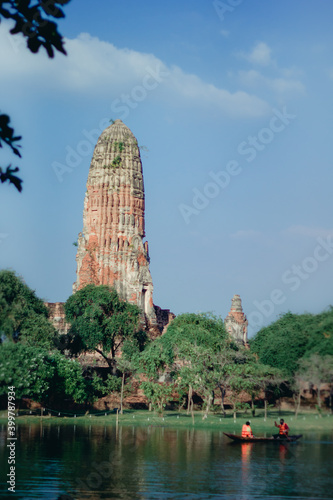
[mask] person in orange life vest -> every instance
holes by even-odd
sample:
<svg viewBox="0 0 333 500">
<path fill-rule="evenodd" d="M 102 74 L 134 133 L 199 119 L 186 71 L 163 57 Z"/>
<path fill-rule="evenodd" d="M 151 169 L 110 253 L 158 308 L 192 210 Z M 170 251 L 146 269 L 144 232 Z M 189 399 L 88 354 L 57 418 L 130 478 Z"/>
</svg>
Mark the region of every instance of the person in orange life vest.
<svg viewBox="0 0 333 500">
<path fill-rule="evenodd" d="M 250 421 L 247 421 L 242 427 L 242 437 L 251 438 L 253 438 L 253 434 L 250 425 Z"/>
<path fill-rule="evenodd" d="M 289 428 L 289 427 L 284 421 L 284 419 L 280 419 L 280 424 L 278 425 L 275 420 L 274 425 L 279 428 L 279 438 L 288 438 Z"/>
</svg>

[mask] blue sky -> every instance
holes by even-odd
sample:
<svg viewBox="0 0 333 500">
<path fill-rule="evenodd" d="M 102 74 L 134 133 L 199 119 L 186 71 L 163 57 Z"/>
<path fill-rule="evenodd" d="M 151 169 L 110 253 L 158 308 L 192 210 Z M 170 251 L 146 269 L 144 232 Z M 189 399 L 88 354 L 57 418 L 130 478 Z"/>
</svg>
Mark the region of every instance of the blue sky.
<svg viewBox="0 0 333 500">
<path fill-rule="evenodd" d="M 176 313 L 210 311 L 225 318 L 235 293 L 240 294 L 250 323 L 250 335 L 286 311 L 318 313 L 332 304 L 333 234 L 332 209 L 332 123 L 333 45 L 331 24 L 333 5 L 329 0 L 318 3 L 307 0 L 268 2 L 253 0 L 142 2 L 94 2 L 73 0 L 65 9 L 66 18 L 59 22 L 59 30 L 66 38 L 67 57 L 57 53 L 54 60 L 48 60 L 45 54 L 31 55 L 20 36 L 9 36 L 7 23 L 0 24 L 1 111 L 10 114 L 16 132 L 22 135 L 22 159 L 17 161 L 24 181 L 23 193 L 19 194 L 12 186 L 0 185 L 1 222 L 0 229 L 1 268 L 14 268 L 40 296 L 49 301 L 65 301 L 71 293 L 76 271 L 74 242 L 82 228 L 83 198 L 94 142 L 110 120 L 120 118 L 133 132 L 141 146 L 146 196 L 146 232 L 150 250 L 155 303 Z M 0 151 L 1 165 L 17 160 L 4 149 Z"/>
</svg>

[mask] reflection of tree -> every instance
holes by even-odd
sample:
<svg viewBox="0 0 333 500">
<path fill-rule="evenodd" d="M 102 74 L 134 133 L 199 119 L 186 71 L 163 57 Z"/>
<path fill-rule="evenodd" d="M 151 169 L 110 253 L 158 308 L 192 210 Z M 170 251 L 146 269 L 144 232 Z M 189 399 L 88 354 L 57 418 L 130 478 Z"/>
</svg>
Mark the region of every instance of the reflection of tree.
<svg viewBox="0 0 333 500">
<path fill-rule="evenodd" d="M 59 425 L 46 423 L 25 425 L 18 425 L 17 458 L 17 490 L 25 491 L 29 488 L 32 495 L 49 488 L 51 498 L 56 497 L 54 493 L 71 495 L 75 498 L 101 498 L 101 493 L 106 498 L 137 498 L 137 492 L 148 491 L 156 476 L 156 467 L 161 467 L 163 472 L 160 477 L 162 490 L 167 491 L 172 483 L 176 490 L 184 491 L 183 478 L 194 469 L 199 477 L 202 461 L 213 464 L 220 455 L 220 446 L 218 434 L 204 431 L 167 429 L 160 426 L 160 418 L 152 419 L 153 424 L 149 427 L 124 427 L 120 426 L 117 433 L 114 427 L 81 423 L 75 425 L 74 418 L 64 424 Z M 189 492 L 195 491 L 197 480 L 193 477 L 187 487 Z M 2 470 L 0 474 L 5 483 L 6 470 Z M 1 439 L 7 437 L 4 430 Z M 187 452 L 190 440 L 190 453 Z M 164 474 L 166 464 L 168 472 Z"/>
<path fill-rule="evenodd" d="M 331 480 L 326 472 L 330 457 L 330 451 L 328 446 L 295 447 L 282 443 L 288 448 L 280 452 L 279 445 L 257 446 L 249 442 L 243 454 L 241 446 L 228 445 L 219 431 L 163 428 L 159 418 L 151 417 L 152 426 L 119 426 L 118 431 L 108 425 L 92 425 L 73 418 L 59 425 L 50 423 L 45 419 L 39 424 L 18 424 L 17 459 L 17 490 L 28 491 L 31 497 L 37 498 L 48 489 L 50 498 L 55 498 L 61 494 L 71 495 L 74 499 L 129 498 L 136 500 L 143 498 L 153 498 L 157 486 L 162 498 L 223 498 L 258 497 L 272 498 L 290 495 L 297 484 L 297 493 L 301 496 L 311 495 L 311 485 L 315 480 L 321 481 L 320 488 L 328 488 Z M 6 428 L 0 432 L 0 459 L 7 462 L 6 437 Z M 0 472 L 0 477 L 5 485 L 7 472 L 4 466 Z M 249 474 L 243 479 L 243 466 Z M 303 472 L 308 470 L 312 472 L 308 475 Z M 300 468 L 296 462 L 299 457 Z M 325 470 L 321 476 L 320 469 Z"/>
</svg>

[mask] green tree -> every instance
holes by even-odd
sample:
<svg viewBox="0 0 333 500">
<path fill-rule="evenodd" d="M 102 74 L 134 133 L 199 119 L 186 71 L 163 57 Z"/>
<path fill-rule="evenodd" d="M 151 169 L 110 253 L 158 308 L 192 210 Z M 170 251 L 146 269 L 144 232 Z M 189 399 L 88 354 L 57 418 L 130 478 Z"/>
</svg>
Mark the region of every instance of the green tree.
<svg viewBox="0 0 333 500">
<path fill-rule="evenodd" d="M 187 412 L 193 411 L 193 394 L 196 393 L 202 398 L 204 405 L 203 419 L 207 417 L 214 400 L 214 392 L 218 387 L 221 392 L 221 409 L 225 416 L 224 398 L 227 391 L 232 403 L 235 416 L 237 410 L 242 404 L 240 400 L 240 394 L 244 392 L 250 395 L 252 402 L 252 411 L 255 412 L 254 403 L 255 398 L 273 382 L 279 383 L 280 371 L 270 366 L 266 366 L 259 362 L 256 356 L 248 350 L 233 343 L 226 331 L 222 320 L 209 314 L 183 314 L 176 318 L 170 325 L 164 335 L 151 343 L 140 356 L 140 365 L 143 372 L 151 383 L 159 383 L 163 374 L 168 373 L 177 383 L 177 389 L 181 394 L 188 393 L 188 403 Z"/>
<path fill-rule="evenodd" d="M 313 354 L 306 358 L 301 359 L 299 362 L 300 369 L 298 373 L 303 380 L 304 381 L 314 385 L 317 391 L 317 406 L 319 414 L 321 413 L 321 388 L 322 384 L 331 382 L 333 374 L 333 356 L 329 355 L 323 356 L 317 354 Z"/>
<path fill-rule="evenodd" d="M 50 58 L 54 58 L 54 49 L 66 55 L 63 38 L 57 29 L 57 25 L 51 18 L 59 19 L 64 17 L 64 13 L 61 7 L 69 3 L 69 0 L 0 0 L 0 22 L 4 19 L 14 21 L 14 25 L 9 32 L 13 35 L 20 34 L 27 38 L 27 48 L 33 53 L 37 53 L 42 46 L 45 50 Z M 16 156 L 22 157 L 18 149 L 17 142 L 21 140 L 21 136 L 15 136 L 13 127 L 9 126 L 10 118 L 7 114 L 0 114 L 0 149 L 3 143 L 8 145 Z M 14 185 L 20 193 L 22 190 L 22 180 L 15 175 L 19 170 L 18 166 L 13 168 L 10 164 L 4 169 L 0 167 L 0 179 L 1 183 L 8 181 Z"/>
<path fill-rule="evenodd" d="M 313 315 L 308 314 L 300 315 L 296 315 L 288 312 L 275 322 L 259 331 L 250 343 L 251 351 L 259 355 L 259 359 L 263 364 L 272 366 L 283 370 L 286 374 L 291 375 L 298 369 L 298 362 L 306 353 L 313 332 L 313 328 L 315 321 Z"/>
<path fill-rule="evenodd" d="M 182 366 L 179 371 L 179 376 L 183 379 L 183 371 L 185 371 L 184 380 L 190 380 L 191 400 L 191 407 L 193 410 L 193 391 L 200 395 L 204 403 L 203 419 L 207 418 L 209 412 L 214 400 L 214 391 L 216 387 L 215 369 L 215 353 L 211 347 L 198 346 L 198 345 L 193 346 L 189 344 L 187 350 L 183 344 L 183 353 L 186 357 L 185 365 Z"/>
<path fill-rule="evenodd" d="M 53 351 L 52 353 L 48 353 L 46 357 L 47 363 L 54 369 L 54 373 L 52 377 L 48 376 L 49 384 L 49 389 L 46 395 L 46 399 L 55 403 L 63 401 L 64 395 L 72 399 L 78 403 L 84 403 L 88 401 L 87 392 L 87 384 L 83 374 L 82 367 L 77 360 L 67 358 L 61 354 Z"/>
<path fill-rule="evenodd" d="M 315 315 L 312 327 L 311 335 L 309 338 L 306 351 L 306 355 L 314 354 L 318 354 L 322 356 L 329 355 L 333 356 L 333 308 L 331 305 L 328 309 L 319 314 Z"/>
<path fill-rule="evenodd" d="M 118 376 L 114 375 L 108 374 L 106 381 L 94 371 L 91 374 L 90 370 L 89 373 L 86 373 L 85 378 L 87 388 L 87 392 L 88 396 L 87 399 L 89 402 L 93 402 L 104 396 L 112 394 L 119 394 L 121 387 L 121 380 Z"/>
<path fill-rule="evenodd" d="M 243 405 L 240 401 L 240 395 L 243 391 L 247 392 L 247 388 L 244 382 L 244 367 L 240 365 L 237 365 L 231 369 L 230 368 L 230 373 L 228 381 L 228 394 L 232 407 L 234 421 L 237 417 L 237 410 L 243 409 Z"/>
<path fill-rule="evenodd" d="M 86 383 L 82 373 L 82 368 L 78 362 L 74 360 L 67 359 L 59 353 L 55 352 L 51 353 L 42 349 L 17 343 L 6 342 L 0 345 L 0 394 L 5 394 L 8 386 L 15 386 L 16 398 L 28 397 L 40 402 L 62 402 L 65 396 L 72 398 L 75 401 L 81 403 L 87 400 Z"/>
<path fill-rule="evenodd" d="M 264 364 L 276 367 L 284 371 L 289 378 L 299 369 L 298 362 L 301 358 L 306 357 L 312 354 L 327 355 L 325 354 L 333 355 L 333 308 L 329 306 L 328 310 L 316 315 L 308 314 L 297 315 L 289 312 L 267 327 L 261 329 L 250 342 L 251 350 L 259 355 L 259 360 Z"/>
<path fill-rule="evenodd" d="M 19 341 L 28 345 L 41 347 L 53 349 L 57 342 L 57 333 L 55 329 L 51 323 L 48 318 L 41 314 L 31 313 L 24 321 L 21 327 L 20 332 Z"/>
<path fill-rule="evenodd" d="M 20 342 L 41 347 L 49 348 L 53 347 L 56 340 L 56 330 L 48 319 L 48 310 L 41 299 L 36 296 L 35 292 L 26 285 L 21 277 L 17 276 L 14 271 L 6 270 L 0 271 L 0 331 L 10 340 L 17 340 Z"/>
<path fill-rule="evenodd" d="M 193 405 L 193 399 L 194 383 L 198 389 L 201 382 L 201 392 L 207 409 L 209 410 L 212 400 L 212 393 L 208 387 L 211 388 L 212 384 L 212 366 L 211 359 L 214 354 L 223 352 L 230 347 L 230 339 L 228 334 L 225 329 L 224 323 L 222 319 L 209 313 L 203 313 L 197 314 L 191 313 L 187 313 L 179 316 L 174 319 L 169 326 L 166 333 L 161 337 L 164 347 L 164 353 L 168 357 L 169 363 L 174 363 L 174 372 L 181 371 L 182 387 L 184 389 L 185 380 L 187 385 L 188 399 L 188 403 L 187 412 Z M 206 364 L 210 364 L 209 372 L 202 376 L 201 380 L 196 367 L 197 366 L 196 359 L 197 354 L 200 360 L 204 363 L 204 356 L 207 356 Z"/>
<path fill-rule="evenodd" d="M 177 379 L 177 388 L 181 394 L 188 393 L 188 413 L 193 408 L 192 391 L 198 391 L 204 401 L 205 409 L 204 418 L 206 417 L 213 401 L 213 371 L 212 358 L 214 353 L 223 351 L 229 344 L 229 337 L 225 330 L 223 320 L 207 313 L 205 314 L 183 314 L 174 319 L 163 336 L 150 343 L 141 355 L 139 363 L 141 370 L 151 383 L 158 383 L 163 374 L 168 373 L 171 378 Z"/>
<path fill-rule="evenodd" d="M 160 386 L 159 380 L 171 364 L 172 355 L 166 348 L 162 336 L 153 341 L 148 343 L 146 347 L 135 360 L 136 371 L 139 375 L 143 373 L 144 379 L 140 381 L 140 386 L 143 390 L 148 400 L 150 411 L 153 407 L 158 410 L 163 404 L 164 393 Z M 163 385 L 167 388 L 167 383 Z M 163 398 L 160 401 L 159 398 Z M 168 346 L 168 341 L 166 345 Z"/>
<path fill-rule="evenodd" d="M 174 359 L 173 352 L 170 352 L 166 347 L 164 341 L 164 336 L 158 338 L 152 342 L 149 342 L 146 347 L 140 355 L 137 361 L 138 370 L 143 373 L 149 378 L 154 379 L 159 378 L 164 372 L 167 367 L 170 366 Z M 168 341 L 167 346 L 168 348 Z"/>
<path fill-rule="evenodd" d="M 235 346 L 232 347 L 216 353 L 215 357 L 214 370 L 214 374 L 216 382 L 216 387 L 218 387 L 220 391 L 221 397 L 221 411 L 223 416 L 226 416 L 224 401 L 228 387 L 230 376 L 230 374 L 235 363 L 235 359 L 238 348 Z"/>
<path fill-rule="evenodd" d="M 266 392 L 269 385 L 281 383 L 281 374 L 280 370 L 274 368 L 260 363 L 255 355 L 248 350 L 242 347 L 233 346 L 220 353 L 215 353 L 214 368 L 216 383 L 221 392 L 221 410 L 225 417 L 224 400 L 225 395 L 228 390 L 228 396 L 232 403 L 234 416 L 236 418 L 237 409 L 241 409 L 240 393 L 245 392 L 250 396 L 251 400 L 252 415 L 255 416 L 255 399 L 259 396 L 261 392 L 265 392 L 265 416 L 267 416 L 267 409 Z"/>
<path fill-rule="evenodd" d="M 169 343 L 169 352 L 172 353 L 173 347 L 178 346 L 178 356 L 181 349 L 182 342 L 195 344 L 211 348 L 215 352 L 221 351 L 226 346 L 230 339 L 228 334 L 225 329 L 224 322 L 221 317 L 217 317 L 210 313 L 202 313 L 198 314 L 192 313 L 186 313 L 178 316 L 171 322 L 166 332 L 163 336 L 163 342 L 166 347 Z"/>
<path fill-rule="evenodd" d="M 277 386 L 281 384 L 283 380 L 282 372 L 278 369 L 261 363 L 248 351 L 247 353 L 246 367 L 243 374 L 244 380 L 244 388 L 251 397 L 251 406 L 252 416 L 255 417 L 255 399 L 264 391 L 265 417 L 267 419 L 267 402 L 266 393 L 269 386 Z"/>
<path fill-rule="evenodd" d="M 6 342 L 0 345 L 0 393 L 5 394 L 7 390 L 7 386 L 15 386 L 16 397 L 18 400 L 25 396 L 33 399 L 37 401 L 42 401 L 50 387 L 50 379 L 54 374 L 54 369 L 46 360 L 46 355 L 45 351 L 32 347 L 19 344 L 14 344 L 10 342 Z"/>
<path fill-rule="evenodd" d="M 66 320 L 71 324 L 70 334 L 74 340 L 79 338 L 82 350 L 95 351 L 101 355 L 109 365 L 111 372 L 115 373 L 116 365 L 116 357 L 121 350 L 142 349 L 145 338 L 139 328 L 140 310 L 136 305 L 121 300 L 115 290 L 105 285 L 98 286 L 90 284 L 70 296 L 65 305 Z"/>
<path fill-rule="evenodd" d="M 144 393 L 147 398 L 149 403 L 151 403 L 152 407 L 162 418 L 163 412 L 166 406 L 172 399 L 172 394 L 174 390 L 174 386 L 160 383 L 152 381 L 142 381 L 140 385 Z"/>
<path fill-rule="evenodd" d="M 232 405 L 233 414 L 235 420 L 237 415 L 237 410 L 242 408 L 244 405 L 240 400 L 240 394 L 244 392 L 250 395 L 254 389 L 254 384 L 258 382 L 255 378 L 255 368 L 253 356 L 249 351 L 241 347 L 237 347 L 226 352 L 223 357 L 219 356 L 216 358 L 215 369 L 216 385 L 220 387 L 222 398 L 228 391 L 228 397 Z M 224 406 L 222 403 L 222 409 L 224 412 Z"/>
<path fill-rule="evenodd" d="M 304 381 L 301 371 L 297 371 L 289 380 L 288 383 L 290 389 L 292 393 L 293 398 L 295 407 L 295 417 L 297 420 L 299 410 L 301 405 L 301 394 Z"/>
<path fill-rule="evenodd" d="M 132 360 L 126 359 L 126 358 L 123 353 L 122 358 L 118 360 L 117 364 L 117 368 L 121 373 L 122 374 L 120 387 L 120 414 L 123 414 L 123 404 L 125 385 L 125 381 L 126 375 L 134 374 L 132 373 L 135 372 L 136 367 L 135 358 L 132 358 Z"/>
</svg>

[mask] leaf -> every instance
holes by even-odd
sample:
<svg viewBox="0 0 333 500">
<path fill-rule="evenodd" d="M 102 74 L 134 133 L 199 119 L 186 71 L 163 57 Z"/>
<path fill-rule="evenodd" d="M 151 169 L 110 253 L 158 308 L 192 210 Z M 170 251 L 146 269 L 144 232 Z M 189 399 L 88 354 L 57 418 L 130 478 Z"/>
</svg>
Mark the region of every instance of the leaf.
<svg viewBox="0 0 333 500">
<path fill-rule="evenodd" d="M 46 0 L 41 2 L 41 6 L 44 12 L 49 16 L 51 16 L 55 18 L 61 18 L 65 17 L 65 15 L 61 9 L 57 6 L 55 5 L 60 2 L 50 0 Z"/>
<path fill-rule="evenodd" d="M 12 149 L 13 153 L 20 157 L 21 157 L 21 155 L 18 149 L 12 144 L 15 142 L 19 141 L 23 137 L 19 136 L 14 137 L 14 130 L 13 128 L 9 126 L 10 119 L 8 115 L 4 114 L 0 115 L 0 147 L 2 147 L 1 140 L 2 140 Z"/>
<path fill-rule="evenodd" d="M 9 116 L 5 114 L 1 114 L 3 115 L 0 115 L 0 127 L 2 128 L 7 126 L 10 120 Z"/>
<path fill-rule="evenodd" d="M 0 169 L 0 179 L 2 183 L 6 182 L 7 180 L 16 187 L 19 192 L 23 191 L 22 190 L 22 179 L 12 174 L 19 171 L 19 167 L 13 168 L 12 169 L 10 164 L 6 169 L 6 171 L 2 172 L 1 166 Z"/>
<path fill-rule="evenodd" d="M 53 58 L 54 57 L 54 53 L 51 43 L 49 43 L 45 42 L 47 43 L 43 44 L 46 50 L 49 57 L 49 58 Z"/>
<path fill-rule="evenodd" d="M 67 0 L 58 1 L 52 0 L 38 1 L 37 4 L 30 6 L 31 0 L 21 0 L 16 2 L 0 2 L 0 16 L 8 19 L 12 19 L 15 23 L 14 27 L 9 31 L 13 35 L 20 33 L 27 38 L 27 47 L 33 53 L 38 53 L 40 46 L 44 47 L 50 59 L 54 57 L 54 48 L 65 55 L 67 54 L 64 48 L 63 36 L 57 31 L 57 24 L 46 18 L 51 17 L 58 19 L 66 17 L 63 11 L 59 6 L 63 6 L 70 2 Z M 10 3 L 11 10 L 4 9 L 2 3 Z M 31 39 L 38 40 L 39 44 L 35 41 L 32 42 Z"/>
<path fill-rule="evenodd" d="M 16 34 L 21 32 L 23 28 L 25 23 L 24 23 L 22 19 L 20 19 L 16 21 L 16 24 L 10 31 L 11 34 Z"/>
<path fill-rule="evenodd" d="M 11 13 L 7 10 L 2 7 L 0 7 L 0 15 L 1 15 L 6 19 L 8 19 L 12 17 Z M 1 18 L 0 20 L 1 22 Z"/>
</svg>

